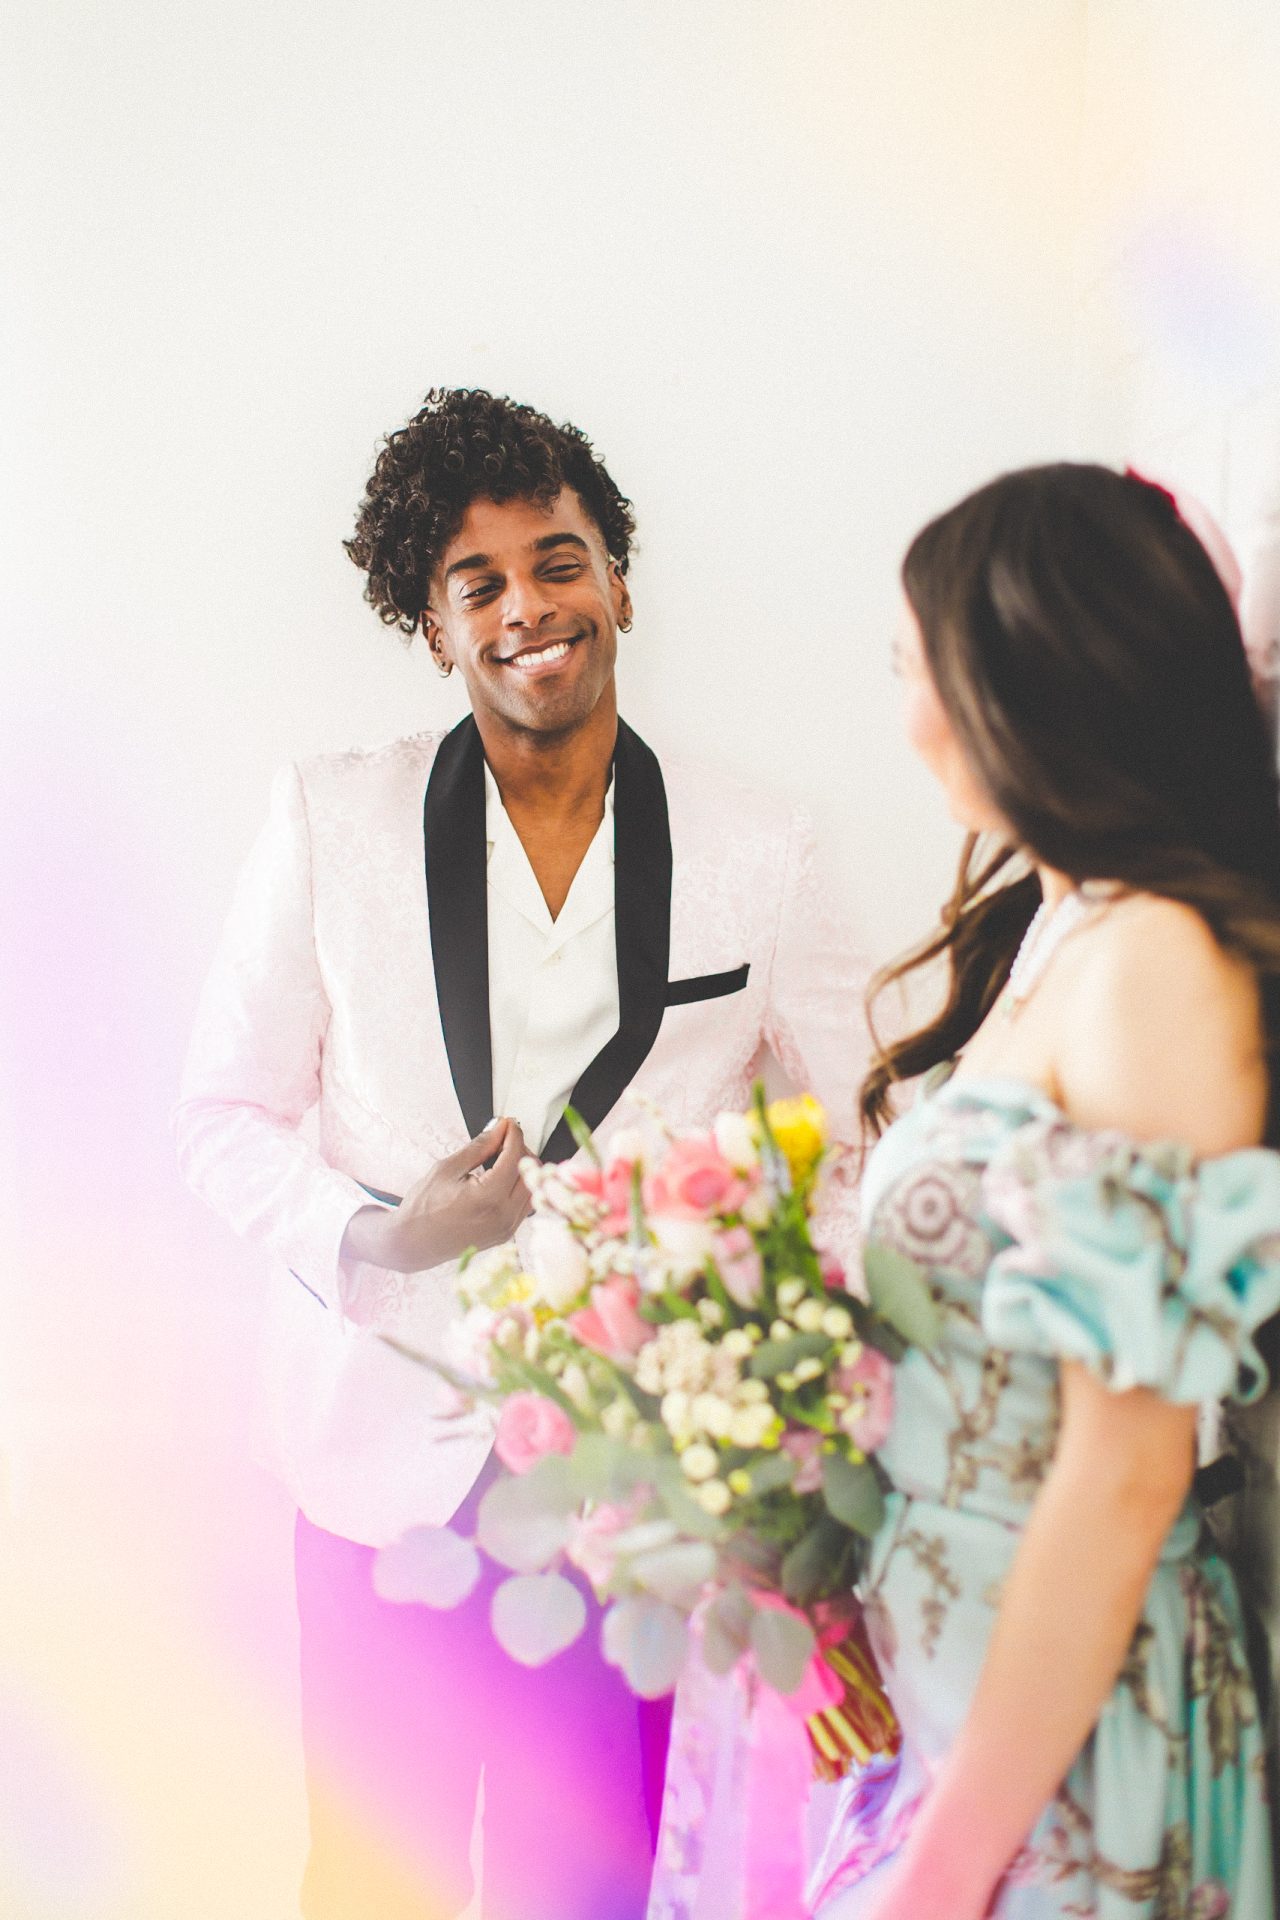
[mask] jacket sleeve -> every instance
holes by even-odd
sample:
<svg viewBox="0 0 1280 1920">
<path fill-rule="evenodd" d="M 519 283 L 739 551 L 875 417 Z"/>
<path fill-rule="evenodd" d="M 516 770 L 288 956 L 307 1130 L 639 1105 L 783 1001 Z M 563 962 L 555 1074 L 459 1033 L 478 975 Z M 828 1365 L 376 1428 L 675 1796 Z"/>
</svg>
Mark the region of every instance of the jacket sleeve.
<svg viewBox="0 0 1280 1920">
<path fill-rule="evenodd" d="M 840 1260 L 854 1286 L 861 1286 L 857 1188 L 861 1154 L 858 1096 L 871 1051 L 864 1004 L 869 970 L 831 886 L 824 881 L 811 824 L 805 812 L 796 810 L 789 826 L 765 1020 L 765 1039 L 797 1090 L 812 1092 L 826 1108 L 831 1150 L 815 1216 L 815 1235 L 821 1245 Z"/>
<path fill-rule="evenodd" d="M 344 1275 L 338 1253 L 348 1220 L 370 1197 L 356 1181 L 327 1165 L 298 1129 L 319 1095 L 321 1057 L 330 1015 L 314 942 L 310 845 L 304 789 L 296 766 L 276 776 L 268 818 L 240 876 L 230 915 L 201 997 L 173 1122 L 181 1171 L 190 1188 L 236 1231 L 267 1246 L 326 1307 L 342 1311 L 362 1270 Z"/>
</svg>

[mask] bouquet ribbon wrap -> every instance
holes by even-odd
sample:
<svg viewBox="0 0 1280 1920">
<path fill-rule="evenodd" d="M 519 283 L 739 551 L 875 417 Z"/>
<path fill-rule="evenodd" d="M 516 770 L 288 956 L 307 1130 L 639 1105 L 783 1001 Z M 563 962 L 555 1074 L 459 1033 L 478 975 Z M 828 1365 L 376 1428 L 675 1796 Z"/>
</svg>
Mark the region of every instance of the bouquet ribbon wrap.
<svg viewBox="0 0 1280 1920">
<path fill-rule="evenodd" d="M 747 1807 L 744 1920 L 807 1920 L 804 1890 L 806 1874 L 804 1814 L 813 1775 L 813 1760 L 808 1724 L 810 1716 L 839 1703 L 844 1688 L 818 1650 L 811 1659 L 800 1687 L 793 1695 L 782 1694 L 753 1674 L 754 1688 L 748 1724 Z M 754 1661 L 747 1655 L 744 1663 L 754 1669 Z"/>
<path fill-rule="evenodd" d="M 882 1690 L 857 1617 L 837 1608 L 814 1622 L 819 1644 L 795 1693 L 782 1693 L 765 1681 L 750 1650 L 721 1678 L 714 1677 L 695 1652 L 681 1679 L 649 1920 L 811 1920 L 806 1898 L 806 1811 L 816 1773 L 832 1781 L 850 1764 L 891 1763 L 898 1744 L 898 1727 Z M 755 1592 L 753 1605 L 795 1614 L 783 1599 Z"/>
</svg>

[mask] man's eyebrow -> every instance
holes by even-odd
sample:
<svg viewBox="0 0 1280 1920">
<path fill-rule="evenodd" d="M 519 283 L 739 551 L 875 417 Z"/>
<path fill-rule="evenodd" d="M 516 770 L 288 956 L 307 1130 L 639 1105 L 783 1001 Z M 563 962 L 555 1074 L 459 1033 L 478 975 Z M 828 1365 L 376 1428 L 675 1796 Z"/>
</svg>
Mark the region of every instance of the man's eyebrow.
<svg viewBox="0 0 1280 1920">
<path fill-rule="evenodd" d="M 446 580 L 455 573 L 474 570 L 486 567 L 492 566 L 493 562 L 489 554 L 477 553 L 462 558 L 454 562 L 446 569 L 444 577 Z"/>
<path fill-rule="evenodd" d="M 590 551 L 588 544 L 581 536 L 569 531 L 561 531 L 542 536 L 532 543 L 533 551 L 542 552 L 561 544 L 571 544 L 586 552 Z"/>
<path fill-rule="evenodd" d="M 531 550 L 538 554 L 563 544 L 570 544 L 587 553 L 591 550 L 583 537 L 566 530 L 541 536 L 532 543 Z M 456 573 L 472 571 L 492 567 L 494 563 L 490 554 L 476 553 L 461 558 L 446 568 L 444 576 L 447 580 Z"/>
</svg>

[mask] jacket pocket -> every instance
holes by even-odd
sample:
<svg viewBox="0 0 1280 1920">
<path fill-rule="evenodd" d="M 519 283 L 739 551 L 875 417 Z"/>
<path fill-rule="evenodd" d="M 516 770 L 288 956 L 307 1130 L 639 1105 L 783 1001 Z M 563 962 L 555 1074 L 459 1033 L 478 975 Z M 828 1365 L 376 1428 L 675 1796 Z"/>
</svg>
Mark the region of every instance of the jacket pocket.
<svg viewBox="0 0 1280 1920">
<path fill-rule="evenodd" d="M 738 967 L 722 972 L 667 982 L 666 1006 L 682 1005 L 723 997 L 740 991 L 746 986 L 750 969 L 749 962 Z"/>
</svg>

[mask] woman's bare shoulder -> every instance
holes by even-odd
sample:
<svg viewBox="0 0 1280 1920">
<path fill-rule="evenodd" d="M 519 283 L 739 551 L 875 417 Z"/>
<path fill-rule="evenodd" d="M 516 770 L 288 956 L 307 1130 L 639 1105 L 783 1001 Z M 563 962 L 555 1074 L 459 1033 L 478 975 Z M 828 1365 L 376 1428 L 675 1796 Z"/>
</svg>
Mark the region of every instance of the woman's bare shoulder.
<svg viewBox="0 0 1280 1920">
<path fill-rule="evenodd" d="M 1187 905 L 1149 894 L 1132 894 L 1112 903 L 1078 936 L 1080 949 L 1059 1046 L 1058 1079 L 1067 1108 L 1082 1125 L 1117 1127 L 1140 1138 L 1177 1138 L 1203 1153 L 1219 1153 L 1258 1142 L 1265 1122 L 1268 1089 L 1258 988 L 1252 968 L 1222 948 L 1202 916 Z"/>
</svg>

